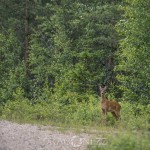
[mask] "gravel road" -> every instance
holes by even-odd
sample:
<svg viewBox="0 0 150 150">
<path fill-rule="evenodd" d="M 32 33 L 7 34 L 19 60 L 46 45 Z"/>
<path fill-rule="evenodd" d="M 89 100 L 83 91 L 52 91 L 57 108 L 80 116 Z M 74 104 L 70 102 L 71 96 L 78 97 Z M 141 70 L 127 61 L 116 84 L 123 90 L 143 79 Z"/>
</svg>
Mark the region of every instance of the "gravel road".
<svg viewBox="0 0 150 150">
<path fill-rule="evenodd" d="M 0 122 L 0 150 L 85 150 L 90 139 L 91 138 L 89 134 L 85 133 L 76 133 L 68 131 L 64 132 L 58 131 L 60 130 L 53 128 L 55 127 L 43 126 L 39 126 L 27 124 L 20 124 L 2 120 Z"/>
</svg>

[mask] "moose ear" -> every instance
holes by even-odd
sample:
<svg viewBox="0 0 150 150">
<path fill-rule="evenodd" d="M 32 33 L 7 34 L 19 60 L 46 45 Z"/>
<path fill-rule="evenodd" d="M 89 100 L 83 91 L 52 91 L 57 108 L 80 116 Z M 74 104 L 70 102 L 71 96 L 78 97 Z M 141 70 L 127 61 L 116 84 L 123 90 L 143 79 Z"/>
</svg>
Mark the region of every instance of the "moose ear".
<svg viewBox="0 0 150 150">
<path fill-rule="evenodd" d="M 107 87 L 106 84 L 104 88 L 106 91 Z"/>
<path fill-rule="evenodd" d="M 99 87 L 100 91 L 102 88 L 100 84 Z"/>
</svg>

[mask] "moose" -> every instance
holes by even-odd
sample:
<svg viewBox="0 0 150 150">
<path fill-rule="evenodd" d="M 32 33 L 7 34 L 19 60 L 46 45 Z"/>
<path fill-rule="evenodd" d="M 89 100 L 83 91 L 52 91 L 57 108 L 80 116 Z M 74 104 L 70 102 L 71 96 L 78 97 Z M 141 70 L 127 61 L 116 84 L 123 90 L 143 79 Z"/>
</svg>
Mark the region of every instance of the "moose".
<svg viewBox="0 0 150 150">
<path fill-rule="evenodd" d="M 105 92 L 107 88 L 107 86 L 102 87 L 102 86 L 99 87 L 101 99 L 101 105 L 103 120 L 103 124 L 104 122 L 104 116 L 105 118 L 105 124 L 106 122 L 106 118 L 107 112 L 111 112 L 114 118 L 117 120 L 121 119 L 120 114 L 121 105 L 116 101 L 114 100 L 110 100 L 106 99 L 105 94 Z"/>
</svg>

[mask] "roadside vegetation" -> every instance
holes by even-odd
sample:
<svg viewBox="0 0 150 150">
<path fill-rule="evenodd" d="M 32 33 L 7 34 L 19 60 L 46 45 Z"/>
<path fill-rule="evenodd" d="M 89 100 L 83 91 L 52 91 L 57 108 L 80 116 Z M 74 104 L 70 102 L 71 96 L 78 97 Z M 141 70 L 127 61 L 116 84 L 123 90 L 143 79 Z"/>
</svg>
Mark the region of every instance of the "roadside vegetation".
<svg viewBox="0 0 150 150">
<path fill-rule="evenodd" d="M 86 127 L 90 129 L 103 130 L 114 130 L 123 131 L 123 134 L 113 135 L 107 138 L 109 143 L 104 149 L 125 149 L 129 150 L 140 149 L 147 150 L 149 147 L 148 141 L 150 129 L 150 32 L 149 28 L 150 22 L 150 0 L 115 0 L 73 1 L 69 0 L 59 1 L 49 1 L 45 0 L 35 1 L 24 0 L 26 1 L 8 0 L 1 3 L 0 9 L 1 13 L 0 38 L 0 118 L 13 121 L 50 125 L 80 128 Z M 121 121 L 115 121 L 111 114 L 108 114 L 106 120 L 106 126 L 101 125 L 102 117 L 100 102 L 100 94 L 98 88 L 99 85 L 108 85 L 108 90 L 105 96 L 110 100 L 114 99 L 121 104 Z M 94 145 L 89 145 L 89 149 L 102 149 L 102 147 Z M 136 135 L 131 133 L 136 131 Z"/>
<path fill-rule="evenodd" d="M 69 93 L 63 97 L 58 92 L 56 96 L 55 94 L 49 95 L 47 102 L 42 100 L 43 99 L 37 100 L 37 104 L 32 104 L 28 99 L 23 98 L 23 91 L 19 88 L 14 95 L 15 100 L 9 100 L 1 109 L 1 118 L 8 120 L 26 122 L 30 122 L 35 123 L 39 122 L 39 124 L 50 124 L 71 126 L 73 127 L 80 126 L 87 126 L 100 129 L 102 127 L 102 114 L 100 104 L 100 98 L 96 96 L 90 95 L 79 95 L 76 93 Z M 122 101 L 120 103 L 122 107 L 121 112 L 121 120 L 116 122 L 111 113 L 108 113 L 106 120 L 107 120 L 107 127 L 111 127 L 122 130 L 132 130 L 136 131 L 140 130 L 145 131 L 150 131 L 150 105 L 145 106 L 140 104 L 130 104 L 132 103 Z M 70 105 L 63 104 L 67 101 L 70 102 Z"/>
<path fill-rule="evenodd" d="M 145 106 L 140 104 L 132 104 L 128 102 L 120 102 L 122 107 L 121 112 L 121 121 L 116 122 L 110 113 L 106 118 L 107 122 L 106 126 L 102 126 L 102 119 L 100 107 L 100 98 L 96 96 L 91 95 L 87 95 L 81 96 L 76 93 L 71 93 L 63 97 L 57 93 L 57 95 L 52 94 L 48 96 L 48 101 L 43 101 L 42 99 L 38 100 L 36 104 L 33 105 L 28 99 L 24 98 L 24 94 L 21 89 L 17 89 L 16 93 L 14 93 L 14 100 L 9 100 L 0 110 L 1 116 L 0 118 L 5 120 L 16 121 L 20 123 L 28 123 L 42 125 L 49 125 L 56 126 L 62 128 L 66 130 L 74 130 L 80 132 L 86 132 L 90 134 L 90 131 L 94 136 L 93 139 L 100 136 L 99 132 L 102 131 L 107 132 L 102 136 L 107 139 L 104 146 L 102 142 L 89 143 L 88 148 L 89 150 L 114 149 L 136 150 L 137 149 L 142 150 L 140 149 L 148 150 L 150 146 L 149 140 L 150 136 L 150 105 Z M 70 105 L 65 105 L 62 101 L 66 100 L 70 102 Z M 94 134 L 92 132 L 94 129 Z"/>
</svg>

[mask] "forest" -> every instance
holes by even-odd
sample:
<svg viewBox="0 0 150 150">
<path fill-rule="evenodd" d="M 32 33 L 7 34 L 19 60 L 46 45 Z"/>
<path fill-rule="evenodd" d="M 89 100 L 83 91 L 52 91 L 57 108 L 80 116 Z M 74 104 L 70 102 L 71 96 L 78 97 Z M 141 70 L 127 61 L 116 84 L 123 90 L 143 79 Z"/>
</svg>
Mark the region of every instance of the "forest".
<svg viewBox="0 0 150 150">
<path fill-rule="evenodd" d="M 1 0 L 0 11 L 0 118 L 8 120 L 12 120 L 24 122 L 31 122 L 51 124 L 59 126 L 65 125 L 82 127 L 86 126 L 98 128 L 104 128 L 101 124 L 100 94 L 99 89 L 99 85 L 108 85 L 106 96 L 109 100 L 114 99 L 121 104 L 121 122 L 116 122 L 111 115 L 107 115 L 107 128 L 112 127 L 127 130 L 135 130 L 150 131 L 150 37 L 150 0 L 76 0 Z M 118 144 L 118 149 L 124 149 L 120 145 Z"/>
</svg>

